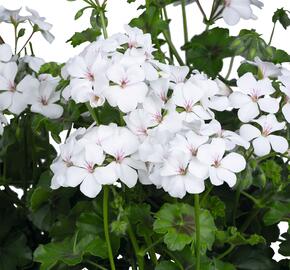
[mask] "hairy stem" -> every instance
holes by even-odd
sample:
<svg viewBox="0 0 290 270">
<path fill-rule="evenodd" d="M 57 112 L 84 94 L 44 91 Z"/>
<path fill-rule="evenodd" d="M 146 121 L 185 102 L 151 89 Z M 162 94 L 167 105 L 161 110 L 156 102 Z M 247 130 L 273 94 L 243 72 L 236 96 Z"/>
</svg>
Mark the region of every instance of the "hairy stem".
<svg viewBox="0 0 290 270">
<path fill-rule="evenodd" d="M 170 49 L 171 47 L 172 52 L 179 64 L 179 65 L 183 66 L 184 64 L 184 63 L 178 52 L 173 43 L 171 39 L 166 31 L 163 31 L 163 34 L 169 47 Z"/>
<path fill-rule="evenodd" d="M 99 121 L 97 115 L 94 110 L 87 101 L 86 103 L 86 106 L 89 112 L 93 119 L 96 123 L 98 125 L 99 125 Z"/>
<path fill-rule="evenodd" d="M 272 42 L 275 30 L 276 26 L 276 22 L 275 24 L 274 22 L 271 34 L 270 39 L 268 43 L 268 46 L 270 46 Z"/>
<path fill-rule="evenodd" d="M 186 0 L 182 0 L 181 2 L 182 12 L 183 22 L 184 38 L 184 42 L 187 43 L 188 41 L 188 33 L 187 22 L 186 7 Z"/>
<path fill-rule="evenodd" d="M 129 222 L 128 229 L 128 234 L 134 250 L 136 257 L 138 262 L 139 270 L 144 270 L 144 260 L 143 256 L 140 255 L 140 251 L 135 234 L 134 233 L 130 224 Z"/>
<path fill-rule="evenodd" d="M 195 270 L 200 270 L 200 233 L 200 209 L 199 196 L 200 195 L 196 194 L 194 196 L 194 204 L 195 216 L 196 234 L 196 243 L 195 247 L 196 265 Z"/>
<path fill-rule="evenodd" d="M 108 212 L 108 208 L 109 190 L 109 186 L 104 185 L 103 187 L 104 191 L 103 200 L 103 220 L 105 237 L 107 246 L 109 259 L 111 268 L 111 270 L 116 270 L 111 244 L 110 240 L 109 229 Z"/>
</svg>

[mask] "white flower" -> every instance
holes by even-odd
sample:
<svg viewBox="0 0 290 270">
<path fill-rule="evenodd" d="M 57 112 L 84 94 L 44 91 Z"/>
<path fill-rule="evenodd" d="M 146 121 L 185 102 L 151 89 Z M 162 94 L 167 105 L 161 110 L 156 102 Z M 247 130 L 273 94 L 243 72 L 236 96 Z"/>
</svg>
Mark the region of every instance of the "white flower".
<svg viewBox="0 0 290 270">
<path fill-rule="evenodd" d="M 108 101 L 111 106 L 118 106 L 121 111 L 126 113 L 131 111 L 136 108 L 138 103 L 142 103 L 144 100 L 148 91 L 148 87 L 144 82 L 145 76 L 144 72 L 140 66 L 136 65 L 131 66 L 127 68 L 120 64 L 115 64 L 109 68 L 107 72 L 107 77 L 114 85 L 110 86 L 106 88 L 104 94 Z"/>
<path fill-rule="evenodd" d="M 18 24 L 23 22 L 27 20 L 27 19 L 26 15 L 25 17 L 20 15 L 21 8 L 16 10 L 11 10 L 7 9 L 2 6 L 0 6 L 0 21 L 2 21 L 8 23 Z"/>
<path fill-rule="evenodd" d="M 3 62 L 7 62 L 11 59 L 12 55 L 12 51 L 10 46 L 9 45 L 4 43 L 5 44 L 0 44 L 0 63 L 1 61 Z"/>
<path fill-rule="evenodd" d="M 174 103 L 175 104 L 179 107 L 182 107 L 185 111 L 181 113 L 184 115 L 184 120 L 188 122 L 198 119 L 199 119 L 199 111 L 197 110 L 200 106 L 195 106 L 201 99 L 203 97 L 204 93 L 201 89 L 189 81 L 185 82 L 187 83 L 182 84 L 178 84 L 174 89 L 172 99 Z"/>
<path fill-rule="evenodd" d="M 197 155 L 197 159 L 208 166 L 208 173 L 210 180 L 213 185 L 222 185 L 225 181 L 232 188 L 236 183 L 236 177 L 235 173 L 241 172 L 246 166 L 246 162 L 243 156 L 239 154 L 235 153 L 230 153 L 224 157 L 225 151 L 225 144 L 224 140 L 220 139 L 213 139 L 211 143 L 203 145 L 199 148 Z M 204 169 L 201 167 L 202 171 Z"/>
<path fill-rule="evenodd" d="M 4 130 L 4 125 L 8 124 L 7 123 L 7 121 L 5 117 L 2 113 L 1 111 L 0 114 L 0 135 L 2 135 Z"/>
<path fill-rule="evenodd" d="M 2 65 L 0 73 L 0 110 L 4 110 L 7 109 L 11 112 L 15 114 L 20 114 L 27 106 L 27 101 L 23 93 L 26 89 L 26 84 L 27 76 L 16 86 L 15 81 L 14 82 L 17 72 L 17 64 L 14 62 L 12 62 Z"/>
<path fill-rule="evenodd" d="M 249 0 L 224 0 L 225 4 L 222 14 L 223 18 L 228 25 L 234 25 L 238 23 L 240 19 L 241 18 L 246 20 L 250 19 L 254 19 L 257 17 L 255 17 L 251 8 L 251 1 Z"/>
<path fill-rule="evenodd" d="M 191 155 L 187 155 L 183 152 L 174 152 L 164 163 L 160 171 L 160 175 L 164 177 L 162 181 L 162 187 L 173 197 L 183 198 L 187 192 L 191 194 L 198 194 L 204 191 L 205 186 L 204 185 L 204 180 L 198 178 L 191 174 L 188 169 L 188 165 L 191 157 Z"/>
<path fill-rule="evenodd" d="M 237 84 L 239 88 L 240 92 L 236 91 L 230 95 L 229 99 L 231 103 L 234 108 L 238 108 L 238 115 L 239 119 L 243 122 L 248 122 L 255 118 L 260 114 L 260 110 L 266 112 L 271 113 L 275 113 L 279 110 L 279 106 L 280 98 L 275 99 L 269 96 L 275 92 L 270 80 L 267 78 L 257 81 L 251 73 L 247 73 L 237 80 Z"/>
<path fill-rule="evenodd" d="M 161 78 L 157 80 L 155 80 L 150 82 L 150 86 L 151 88 L 155 94 L 155 95 L 159 97 L 163 103 L 166 103 L 168 99 L 169 84 L 169 80 L 165 78 Z"/>
<path fill-rule="evenodd" d="M 204 144 L 209 140 L 209 136 L 202 136 L 197 134 L 193 131 L 188 131 L 183 135 L 180 134 L 176 134 L 176 136 L 170 143 L 170 148 L 172 151 L 176 151 L 176 150 L 184 152 L 187 155 L 189 155 L 193 157 L 196 156 L 199 147 Z"/>
<path fill-rule="evenodd" d="M 170 81 L 173 85 L 185 82 L 187 76 L 189 72 L 189 68 L 186 66 L 169 66 L 169 70 L 170 74 L 169 79 Z"/>
<path fill-rule="evenodd" d="M 25 87 L 27 95 L 28 104 L 31 104 L 31 112 L 39 113 L 49 118 L 54 119 L 60 118 L 63 113 L 63 107 L 55 103 L 60 100 L 60 91 L 56 92 L 56 88 L 57 84 L 52 81 L 40 81 L 30 76 L 26 77 L 24 88 Z"/>
<path fill-rule="evenodd" d="M 22 60 L 26 63 L 27 63 L 30 68 L 37 73 L 38 73 L 41 67 L 45 62 L 42 58 L 40 58 L 32 56 L 27 55 L 22 58 Z"/>
<path fill-rule="evenodd" d="M 253 121 L 261 125 L 262 131 L 252 125 L 248 124 L 244 124 L 240 129 L 240 133 L 242 137 L 249 141 L 253 140 L 252 142 L 254 149 L 254 153 L 258 156 L 264 156 L 270 153 L 271 147 L 275 152 L 282 153 L 286 152 L 288 149 L 288 143 L 286 139 L 282 136 L 272 135 L 272 133 L 276 131 L 283 130 L 285 126 L 285 122 L 278 122 L 274 114 L 270 114 L 266 116 L 262 116 L 258 119 Z"/>
<path fill-rule="evenodd" d="M 60 146 L 60 154 L 54 161 L 51 165 L 50 168 L 54 174 L 51 183 L 51 188 L 53 189 L 57 189 L 62 186 L 66 186 L 67 175 L 67 171 L 69 167 L 73 166 L 72 158 L 74 151 L 76 148 L 76 141 L 75 137 L 71 135 L 70 139 L 64 144 Z"/>
<path fill-rule="evenodd" d="M 93 54 L 93 51 L 89 51 L 83 56 L 77 56 L 70 60 L 67 65 L 66 69 L 68 73 L 72 78 L 70 85 L 70 94 L 73 100 L 74 100 L 78 103 L 84 103 L 90 101 L 91 107 L 97 107 L 103 105 L 105 99 L 103 94 L 103 90 L 107 87 L 109 82 L 105 75 L 107 68 L 108 63 L 104 58 L 99 55 Z"/>
<path fill-rule="evenodd" d="M 98 180 L 99 176 L 97 172 L 96 165 L 102 165 L 105 158 L 102 148 L 96 145 L 93 147 L 89 145 L 83 148 L 79 153 L 73 155 L 71 159 L 73 163 L 73 166 L 70 166 L 67 171 L 67 176 L 65 184 L 68 186 L 75 187 L 80 184 L 80 189 L 82 193 L 91 198 L 95 197 L 101 190 L 101 185 Z"/>
<path fill-rule="evenodd" d="M 45 39 L 50 43 L 52 43 L 54 39 L 54 37 L 51 33 L 50 31 L 52 27 L 52 25 L 51 24 L 46 22 L 44 17 L 41 17 L 38 13 L 38 12 L 34 10 L 27 7 L 26 8 L 26 9 L 31 15 L 27 17 L 30 22 L 38 27 L 39 30 Z"/>
<path fill-rule="evenodd" d="M 279 67 L 274 64 L 270 62 L 266 62 L 262 61 L 259 57 L 255 57 L 254 62 L 248 61 L 250 63 L 258 67 L 259 76 L 263 77 L 261 78 L 273 77 L 277 77 L 281 75 L 282 75 L 280 67 Z"/>
<path fill-rule="evenodd" d="M 288 76 L 283 76 L 279 77 L 279 79 L 283 84 L 285 86 L 281 86 L 280 89 L 285 95 L 285 105 L 283 105 L 282 110 L 282 112 L 287 122 L 290 123 L 290 77 Z"/>
<path fill-rule="evenodd" d="M 150 114 L 144 110 L 142 109 L 137 109 L 127 114 L 129 115 L 124 116 L 124 119 L 126 123 L 128 128 L 136 135 L 142 140 L 146 138 L 148 134 L 147 135 L 148 127 L 149 127 L 153 126 L 152 122 L 150 118 Z"/>
<path fill-rule="evenodd" d="M 130 131 L 124 127 L 120 127 L 112 126 L 113 134 L 108 139 L 103 141 L 102 146 L 104 150 L 108 155 L 112 156 L 114 160 L 108 166 L 98 168 L 97 172 L 99 176 L 99 181 L 103 184 L 112 184 L 119 179 L 122 182 L 131 188 L 136 185 L 138 177 L 137 173 L 135 169 L 139 169 L 141 167 L 140 162 L 136 161 L 129 156 L 137 151 L 139 144 L 138 138 Z"/>
<path fill-rule="evenodd" d="M 206 126 L 202 127 L 202 132 L 205 133 L 206 127 L 209 127 L 209 130 L 213 130 L 213 128 L 214 128 L 216 136 L 219 138 L 223 139 L 225 142 L 227 152 L 233 150 L 236 146 L 237 145 L 244 147 L 246 149 L 248 149 L 250 146 L 249 142 L 242 137 L 236 133 L 232 131 L 228 130 L 224 130 L 221 125 L 218 121 L 214 119 L 210 123 L 205 125 Z"/>
</svg>

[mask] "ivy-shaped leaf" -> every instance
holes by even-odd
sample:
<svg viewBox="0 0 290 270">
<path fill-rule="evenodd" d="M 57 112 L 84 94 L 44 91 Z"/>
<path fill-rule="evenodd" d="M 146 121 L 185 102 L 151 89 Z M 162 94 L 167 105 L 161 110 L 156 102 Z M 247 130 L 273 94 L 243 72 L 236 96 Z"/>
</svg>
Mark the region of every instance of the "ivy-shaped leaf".
<svg viewBox="0 0 290 270">
<path fill-rule="evenodd" d="M 174 204 L 164 204 L 160 210 L 156 214 L 156 219 L 154 223 L 154 231 L 161 234 L 165 234 L 164 241 L 170 250 L 182 250 L 185 246 L 189 244 L 193 241 L 195 241 L 195 233 L 196 229 L 194 212 L 194 208 L 187 204 L 179 203 Z M 208 210 L 201 210 L 200 218 L 201 230 L 201 245 L 204 250 L 210 249 L 214 241 L 216 228 L 213 219 Z"/>
<path fill-rule="evenodd" d="M 189 43 L 186 44 L 181 48 L 186 51 L 187 60 L 190 65 L 193 69 L 197 69 L 204 72 L 212 77 L 216 77 L 222 69 L 223 65 L 223 59 L 227 57 L 231 57 L 235 55 L 235 51 L 230 46 L 235 39 L 229 35 L 229 30 L 222 28 L 213 28 L 212 30 L 206 31 L 199 35 L 193 37 Z"/>
</svg>

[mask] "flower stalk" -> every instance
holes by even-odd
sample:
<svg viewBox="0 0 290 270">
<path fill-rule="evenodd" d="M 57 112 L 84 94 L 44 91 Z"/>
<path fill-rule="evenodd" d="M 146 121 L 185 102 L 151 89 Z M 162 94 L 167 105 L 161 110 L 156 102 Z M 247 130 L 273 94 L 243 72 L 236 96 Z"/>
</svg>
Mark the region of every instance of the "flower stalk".
<svg viewBox="0 0 290 270">
<path fill-rule="evenodd" d="M 108 208 L 109 190 L 109 186 L 104 185 L 103 188 L 104 192 L 103 197 L 103 220 L 105 237 L 107 246 L 109 259 L 111 268 L 111 270 L 115 270 L 116 268 L 115 266 L 113 254 L 110 240 L 109 229 L 108 212 Z"/>
<path fill-rule="evenodd" d="M 195 217 L 196 235 L 195 253 L 196 259 L 196 265 L 195 269 L 197 270 L 200 270 L 200 249 L 201 248 L 200 243 L 200 209 L 199 196 L 200 195 L 196 194 L 194 196 L 194 201 Z"/>
</svg>

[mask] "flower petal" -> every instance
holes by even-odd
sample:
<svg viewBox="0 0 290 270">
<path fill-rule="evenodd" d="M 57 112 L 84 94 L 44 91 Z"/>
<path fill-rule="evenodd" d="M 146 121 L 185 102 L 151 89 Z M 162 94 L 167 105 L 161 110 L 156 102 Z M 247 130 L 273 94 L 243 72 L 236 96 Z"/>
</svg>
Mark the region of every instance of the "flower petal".
<svg viewBox="0 0 290 270">
<path fill-rule="evenodd" d="M 270 144 L 268 139 L 262 136 L 261 136 L 257 138 L 253 141 L 254 153 L 258 156 L 264 156 L 270 153 L 271 149 Z"/>
<path fill-rule="evenodd" d="M 245 169 L 246 165 L 246 162 L 243 156 L 239 154 L 235 153 L 230 153 L 222 159 L 221 163 L 221 167 L 222 167 L 235 173 L 240 172 Z"/>
<path fill-rule="evenodd" d="M 99 193 L 101 191 L 102 187 L 96 180 L 92 174 L 89 174 L 84 180 L 80 186 L 80 191 L 85 195 L 90 198 L 92 198 L 96 197 Z"/>
<path fill-rule="evenodd" d="M 269 135 L 268 138 L 274 151 L 280 153 L 284 153 L 288 150 L 288 146 L 289 146 L 287 141 L 284 137 L 275 135 Z"/>
<path fill-rule="evenodd" d="M 227 183 L 230 187 L 233 187 L 236 183 L 236 179 L 237 181 L 236 175 L 232 172 L 226 169 L 222 168 L 217 168 L 217 174 L 218 178 L 222 180 Z"/>
<path fill-rule="evenodd" d="M 239 131 L 241 137 L 248 141 L 250 141 L 254 139 L 255 138 L 259 137 L 261 134 L 260 130 L 252 125 L 248 124 L 243 124 L 245 125 L 242 125 Z"/>
<path fill-rule="evenodd" d="M 238 114 L 239 119 L 243 122 L 245 122 L 245 123 L 250 121 L 257 117 L 259 114 L 259 109 L 257 103 L 253 102 L 250 102 L 239 109 Z"/>
</svg>

